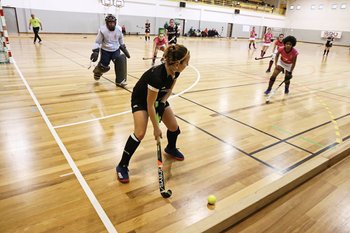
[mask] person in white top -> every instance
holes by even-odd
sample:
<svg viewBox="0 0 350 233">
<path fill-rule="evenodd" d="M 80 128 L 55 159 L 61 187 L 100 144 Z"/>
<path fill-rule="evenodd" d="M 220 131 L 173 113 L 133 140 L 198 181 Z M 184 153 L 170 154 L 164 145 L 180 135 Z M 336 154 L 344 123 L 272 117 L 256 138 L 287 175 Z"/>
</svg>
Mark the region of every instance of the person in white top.
<svg viewBox="0 0 350 233">
<path fill-rule="evenodd" d="M 93 71 L 95 81 L 99 80 L 103 73 L 105 73 L 110 70 L 109 64 L 111 60 L 115 64 L 116 82 L 117 86 L 126 86 L 126 77 L 127 73 L 126 62 L 126 57 L 130 59 L 130 55 L 124 43 L 121 27 L 117 25 L 116 19 L 114 15 L 108 14 L 105 19 L 106 25 L 101 26 L 94 44 L 90 58 L 91 62 L 96 62 L 101 50 L 100 60 L 97 65 Z M 121 49 L 124 54 L 119 53 Z"/>
</svg>

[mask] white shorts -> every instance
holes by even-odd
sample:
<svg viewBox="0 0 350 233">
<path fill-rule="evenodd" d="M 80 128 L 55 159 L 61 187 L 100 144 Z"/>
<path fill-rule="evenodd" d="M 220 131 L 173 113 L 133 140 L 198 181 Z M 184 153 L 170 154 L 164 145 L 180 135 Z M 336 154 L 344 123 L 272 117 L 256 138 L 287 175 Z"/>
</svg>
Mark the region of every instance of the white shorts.
<svg viewBox="0 0 350 233">
<path fill-rule="evenodd" d="M 269 47 L 271 43 L 263 43 L 263 46 Z"/>
<path fill-rule="evenodd" d="M 292 64 L 290 64 L 284 63 L 280 58 L 277 63 L 277 65 L 278 65 L 285 69 L 286 71 L 291 72 L 291 70 Z"/>
<path fill-rule="evenodd" d="M 250 41 L 255 41 L 255 38 L 249 38 Z"/>
<path fill-rule="evenodd" d="M 277 53 L 274 52 L 272 55 L 271 60 L 274 61 Z"/>
</svg>

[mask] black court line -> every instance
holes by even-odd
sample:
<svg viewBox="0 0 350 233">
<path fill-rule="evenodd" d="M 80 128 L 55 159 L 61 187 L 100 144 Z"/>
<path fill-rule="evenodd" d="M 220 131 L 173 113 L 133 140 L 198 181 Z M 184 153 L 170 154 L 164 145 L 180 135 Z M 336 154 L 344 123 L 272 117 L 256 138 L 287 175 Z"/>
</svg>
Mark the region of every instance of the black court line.
<svg viewBox="0 0 350 233">
<path fill-rule="evenodd" d="M 332 122 L 333 121 L 328 121 L 321 124 L 308 129 L 291 136 L 286 138 L 282 140 L 271 144 L 261 148 L 257 150 L 250 153 L 252 155 L 258 153 L 271 147 L 286 141 L 298 136 L 302 135 L 303 134 L 313 130 L 319 128 Z M 350 113 L 349 113 L 334 119 L 337 120 L 341 119 L 350 115 Z M 309 153 L 313 154 L 312 152 Z"/>
<path fill-rule="evenodd" d="M 227 142 L 211 133 L 195 125 L 181 117 L 177 115 L 175 115 L 177 118 L 183 121 L 199 130 L 225 144 L 228 145 L 242 153 L 259 162 L 270 168 L 271 168 L 276 171 L 280 172 L 280 169 L 277 168 L 255 157 L 250 155 L 250 154 L 239 148 L 233 145 L 228 142 Z"/>
<path fill-rule="evenodd" d="M 262 84 L 266 84 L 266 82 L 260 82 L 258 83 L 252 83 L 246 84 L 236 85 L 221 87 L 212 88 L 204 89 L 197 90 L 191 91 L 186 92 L 186 94 L 193 93 L 204 92 L 206 91 L 219 90 L 232 88 L 246 86 L 255 85 Z"/>
<path fill-rule="evenodd" d="M 192 103 L 208 110 L 214 112 L 219 115 L 234 121 L 245 126 L 257 131 L 261 133 L 269 136 L 277 140 L 282 140 L 282 139 L 269 133 L 252 126 L 236 119 L 221 113 L 217 111 L 205 106 L 194 101 L 186 98 L 182 96 L 179 96 L 179 97 Z M 293 144 L 289 142 L 284 142 L 305 152 L 312 154 L 312 152 L 308 151 L 308 150 Z"/>
<path fill-rule="evenodd" d="M 334 143 L 333 143 L 311 155 L 307 157 L 300 161 L 299 161 L 291 166 L 281 171 L 284 174 L 290 171 L 299 166 L 307 161 L 324 152 L 334 147 L 339 144 L 336 142 Z M 350 135 L 346 136 L 348 137 L 343 138 L 343 142 L 348 141 L 346 140 L 350 139 Z"/>
</svg>

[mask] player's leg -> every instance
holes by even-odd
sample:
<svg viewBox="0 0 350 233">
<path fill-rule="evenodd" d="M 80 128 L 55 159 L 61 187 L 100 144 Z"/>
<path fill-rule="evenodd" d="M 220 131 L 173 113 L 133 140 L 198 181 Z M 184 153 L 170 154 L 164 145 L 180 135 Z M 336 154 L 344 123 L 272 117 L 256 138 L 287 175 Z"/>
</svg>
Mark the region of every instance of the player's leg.
<svg viewBox="0 0 350 233">
<path fill-rule="evenodd" d="M 114 54 L 113 56 L 113 60 L 115 69 L 115 74 L 116 78 L 115 81 L 117 86 L 123 87 L 127 85 L 127 59 L 125 55 L 126 54 L 119 54 L 121 53 L 117 50 Z"/>
<path fill-rule="evenodd" d="M 181 161 L 184 160 L 184 155 L 176 148 L 176 144 L 179 133 L 180 135 L 180 130 L 174 114 L 167 101 L 166 105 L 162 118 L 163 123 L 164 123 L 168 130 L 167 129 L 167 134 L 168 144 L 165 150 L 166 153 L 172 156 L 177 160 Z"/>
<path fill-rule="evenodd" d="M 101 57 L 99 62 L 93 71 L 95 80 L 99 80 L 103 73 L 105 73 L 109 71 L 110 69 L 109 64 L 111 59 L 111 55 L 110 52 L 106 51 L 102 49 L 101 50 Z"/>
<path fill-rule="evenodd" d="M 129 181 L 128 167 L 131 158 L 134 153 L 144 137 L 146 133 L 147 126 L 148 120 L 148 115 L 146 111 L 147 110 L 138 110 L 140 111 L 136 111 L 133 113 L 134 123 L 134 131 L 129 137 L 124 148 L 124 149 L 121 160 L 116 168 L 117 176 L 118 176 L 118 180 L 123 183 L 128 183 Z M 134 104 L 133 108 L 137 110 L 135 106 Z"/>
<path fill-rule="evenodd" d="M 290 81 L 292 77 L 292 73 L 291 72 L 286 70 L 285 75 L 285 94 L 288 94 L 289 92 Z"/>
<path fill-rule="evenodd" d="M 155 62 L 158 52 L 159 48 L 160 47 L 156 46 L 153 54 L 152 62 L 152 66 L 156 65 L 155 64 Z"/>
<path fill-rule="evenodd" d="M 270 78 L 267 90 L 263 93 L 265 94 L 266 94 L 266 95 L 270 93 L 273 85 L 276 79 L 276 78 L 280 72 L 281 72 L 283 68 L 281 66 L 277 65 L 271 77 Z"/>
<path fill-rule="evenodd" d="M 266 73 L 267 73 L 271 72 L 271 68 L 275 59 L 276 55 L 276 53 L 273 53 L 270 61 L 269 62 L 269 66 L 267 70 L 266 69 Z"/>
</svg>

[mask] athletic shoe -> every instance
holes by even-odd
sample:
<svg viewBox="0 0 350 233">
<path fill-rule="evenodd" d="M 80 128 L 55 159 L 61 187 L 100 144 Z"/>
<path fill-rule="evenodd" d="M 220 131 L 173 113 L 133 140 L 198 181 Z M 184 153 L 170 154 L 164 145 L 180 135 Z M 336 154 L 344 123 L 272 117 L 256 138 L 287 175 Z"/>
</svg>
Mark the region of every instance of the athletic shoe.
<svg viewBox="0 0 350 233">
<path fill-rule="evenodd" d="M 128 173 L 129 171 L 127 167 L 125 166 L 119 166 L 119 164 L 116 168 L 116 171 L 118 179 L 121 183 L 128 183 L 129 181 L 129 177 Z"/>
<path fill-rule="evenodd" d="M 177 160 L 182 161 L 184 160 L 184 156 L 177 148 L 169 149 L 167 146 L 164 151 L 169 155 L 174 157 Z"/>
<path fill-rule="evenodd" d="M 272 91 L 268 89 L 263 93 L 266 95 L 267 95 Z"/>
<path fill-rule="evenodd" d="M 127 85 L 127 81 L 125 79 L 120 83 L 116 83 L 116 86 L 121 87 L 125 87 Z"/>
<path fill-rule="evenodd" d="M 285 88 L 285 92 L 283 93 L 288 94 L 289 92 L 289 88 Z"/>
<path fill-rule="evenodd" d="M 94 78 L 97 82 L 100 78 L 101 77 L 95 74 L 94 73 Z"/>
</svg>

